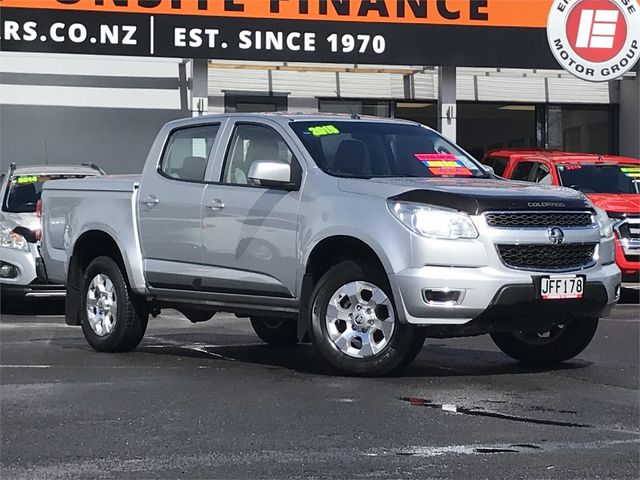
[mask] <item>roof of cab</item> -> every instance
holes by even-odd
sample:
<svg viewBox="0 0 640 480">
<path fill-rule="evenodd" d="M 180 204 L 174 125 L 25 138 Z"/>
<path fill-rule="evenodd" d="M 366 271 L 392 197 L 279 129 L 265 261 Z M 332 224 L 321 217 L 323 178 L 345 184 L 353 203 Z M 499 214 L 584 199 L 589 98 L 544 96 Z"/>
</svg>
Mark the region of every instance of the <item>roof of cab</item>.
<svg viewBox="0 0 640 480">
<path fill-rule="evenodd" d="M 266 112 L 264 113 L 230 113 L 206 115 L 197 117 L 190 117 L 172 121 L 167 124 L 172 127 L 188 125 L 193 124 L 204 123 L 208 120 L 239 119 L 244 119 L 248 121 L 266 119 L 271 120 L 284 125 L 292 122 L 305 121 L 320 121 L 324 122 L 331 121 L 361 121 L 415 125 L 421 125 L 413 121 L 394 118 L 380 117 L 361 115 L 330 113 L 311 113 L 289 112 Z"/>
<path fill-rule="evenodd" d="M 12 173 L 13 176 L 22 175 L 100 175 L 104 173 L 96 166 L 84 165 L 75 165 L 69 164 L 67 165 L 37 165 L 17 166 Z"/>
<path fill-rule="evenodd" d="M 494 150 L 487 153 L 486 156 L 516 157 L 521 159 L 530 158 L 543 159 L 555 164 L 562 163 L 611 163 L 616 164 L 625 163 L 640 164 L 640 159 L 629 157 L 572 152 L 568 152 L 560 150 L 524 148 L 522 149 L 510 149 Z"/>
</svg>

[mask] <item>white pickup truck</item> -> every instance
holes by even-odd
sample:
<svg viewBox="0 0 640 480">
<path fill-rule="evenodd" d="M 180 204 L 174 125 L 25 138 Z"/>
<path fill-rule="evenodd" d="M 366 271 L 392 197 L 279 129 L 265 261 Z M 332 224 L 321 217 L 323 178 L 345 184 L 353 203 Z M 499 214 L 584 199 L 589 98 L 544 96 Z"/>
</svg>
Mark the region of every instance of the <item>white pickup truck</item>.
<svg viewBox="0 0 640 480">
<path fill-rule="evenodd" d="M 268 343 L 282 345 L 309 340 L 320 357 L 341 373 L 379 376 L 402 368 L 415 358 L 427 336 L 442 337 L 488 334 L 505 353 L 523 362 L 553 364 L 577 356 L 592 340 L 600 317 L 607 314 L 619 296 L 620 272 L 615 263 L 611 223 L 605 213 L 574 190 L 507 181 L 494 176 L 462 150 L 432 130 L 413 122 L 352 116 L 239 114 L 202 117 L 168 123 L 159 133 L 151 149 L 141 177 L 119 176 L 45 183 L 43 198 L 44 229 L 42 251 L 49 278 L 67 283 L 66 322 L 81 326 L 88 342 L 98 351 L 127 351 L 136 347 L 144 335 L 149 315 L 168 307 L 179 309 L 192 321 L 205 321 L 221 310 L 250 318 L 256 333 Z"/>
</svg>

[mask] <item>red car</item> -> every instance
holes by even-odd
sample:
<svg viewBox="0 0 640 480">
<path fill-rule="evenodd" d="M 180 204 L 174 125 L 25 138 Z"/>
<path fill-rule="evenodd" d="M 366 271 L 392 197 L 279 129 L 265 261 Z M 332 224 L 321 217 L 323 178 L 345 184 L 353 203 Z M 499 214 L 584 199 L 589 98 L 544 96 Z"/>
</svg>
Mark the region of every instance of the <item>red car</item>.
<svg viewBox="0 0 640 480">
<path fill-rule="evenodd" d="M 496 174 L 509 179 L 535 182 L 542 184 L 566 186 L 581 191 L 597 206 L 605 210 L 613 222 L 616 239 L 616 261 L 623 274 L 623 281 L 629 283 L 640 283 L 640 159 L 614 156 L 574 153 L 552 150 L 507 149 L 488 152 L 482 161 L 493 168 Z"/>
</svg>

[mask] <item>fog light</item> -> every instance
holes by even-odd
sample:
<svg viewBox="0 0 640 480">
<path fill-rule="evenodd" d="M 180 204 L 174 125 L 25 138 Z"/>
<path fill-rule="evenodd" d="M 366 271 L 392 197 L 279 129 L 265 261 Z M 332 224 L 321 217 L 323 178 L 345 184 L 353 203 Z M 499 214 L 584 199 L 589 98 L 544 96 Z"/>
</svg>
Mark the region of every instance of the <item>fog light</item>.
<svg viewBox="0 0 640 480">
<path fill-rule="evenodd" d="M 457 290 L 446 288 L 440 289 L 427 289 L 423 291 L 424 300 L 431 305 L 443 305 L 441 306 L 455 305 L 460 303 L 463 297 L 464 291 L 462 290 Z"/>
<path fill-rule="evenodd" d="M 0 277 L 5 278 L 13 278 L 17 276 L 17 269 L 13 266 L 4 262 L 0 267 Z"/>
<path fill-rule="evenodd" d="M 621 285 L 617 285 L 615 291 L 615 300 L 616 302 L 620 300 L 621 294 Z"/>
</svg>

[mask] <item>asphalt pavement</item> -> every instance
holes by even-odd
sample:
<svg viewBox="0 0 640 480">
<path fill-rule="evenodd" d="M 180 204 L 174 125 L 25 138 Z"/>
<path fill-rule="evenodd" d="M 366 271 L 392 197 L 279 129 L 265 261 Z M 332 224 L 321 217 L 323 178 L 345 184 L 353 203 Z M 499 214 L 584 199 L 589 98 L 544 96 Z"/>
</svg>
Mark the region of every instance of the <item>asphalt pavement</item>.
<svg viewBox="0 0 640 480">
<path fill-rule="evenodd" d="M 552 370 L 526 368 L 507 358 L 486 337 L 427 341 L 417 360 L 401 374 L 389 378 L 369 379 L 330 376 L 315 366 L 308 345 L 277 349 L 260 343 L 247 320 L 223 314 L 206 323 L 192 324 L 176 312 L 168 311 L 150 322 L 145 339 L 136 351 L 124 354 L 99 354 L 86 345 L 79 328 L 65 326 L 60 304 L 31 304 L 20 314 L 2 313 L 0 320 L 0 478 L 275 478 L 279 479 L 340 478 L 524 478 L 575 479 L 640 478 L 640 308 L 634 291 L 628 304 L 616 306 L 611 318 L 602 321 L 592 345 L 578 358 Z"/>
</svg>

